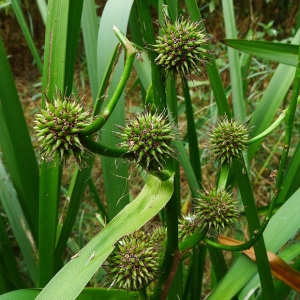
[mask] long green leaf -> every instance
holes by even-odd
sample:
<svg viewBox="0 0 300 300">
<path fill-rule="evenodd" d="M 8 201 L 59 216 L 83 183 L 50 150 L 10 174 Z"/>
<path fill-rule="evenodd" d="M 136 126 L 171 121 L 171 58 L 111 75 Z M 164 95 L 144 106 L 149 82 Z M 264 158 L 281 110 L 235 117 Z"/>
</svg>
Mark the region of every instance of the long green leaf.
<svg viewBox="0 0 300 300">
<path fill-rule="evenodd" d="M 12 74 L 3 45 L 1 37 L 0 38 L 0 100 L 0 143 L 8 172 L 12 178 L 14 186 L 18 194 L 18 198 L 23 210 L 35 242 L 38 240 L 38 188 L 39 182 L 38 167 L 35 155 L 20 102 Z"/>
<path fill-rule="evenodd" d="M 31 278 L 36 285 L 38 281 L 38 269 L 37 265 L 38 257 L 38 253 L 33 239 L 30 231 L 25 217 L 18 201 L 17 194 L 11 183 L 3 165 L 0 159 L 0 202 L 4 210 L 18 244 L 24 257 L 24 262 L 25 262 L 31 277 Z M 14 284 L 18 284 L 18 279 L 17 277 L 13 279 Z M 13 268 L 11 268 L 9 272 L 13 272 Z M 5 257 L 3 253 L 2 257 Z"/>
<path fill-rule="evenodd" d="M 68 300 L 76 298 L 90 279 L 96 272 L 114 248 L 114 244 L 123 236 L 128 234 L 138 229 L 160 211 L 166 204 L 170 198 L 173 192 L 173 175 L 167 181 L 162 181 L 158 178 L 150 175 L 148 181 L 139 195 L 129 204 L 94 238 L 80 251 L 78 256 L 70 261 L 50 282 L 43 290 L 37 298 L 37 300 L 48 299 L 55 299 Z"/>
<path fill-rule="evenodd" d="M 17 18 L 25 38 L 37 65 L 38 69 L 42 75 L 42 62 L 38 52 L 36 48 L 25 19 L 18 0 L 12 0 L 11 3 L 12 6 L 15 14 Z"/>
<path fill-rule="evenodd" d="M 295 72 L 295 68 L 287 65 L 280 64 L 277 68 L 267 88 L 262 97 L 258 106 L 252 116 L 249 124 L 249 128 L 251 128 L 250 134 L 252 138 L 257 135 L 266 129 L 271 123 L 291 84 L 294 78 Z M 249 148 L 249 160 L 254 156 L 256 150 L 259 146 L 261 142 L 257 142 L 252 144 Z M 300 31 L 299 29 L 297 33 L 293 39 L 293 43 L 299 44 Z"/>
<path fill-rule="evenodd" d="M 265 41 L 254 41 L 231 39 L 225 39 L 224 42 L 226 45 L 243 52 L 272 61 L 281 63 L 292 66 L 296 66 L 297 62 L 298 52 L 298 45 L 280 43 Z"/>
<path fill-rule="evenodd" d="M 83 1 L 49 1 L 46 31 L 44 72 L 43 75 L 43 89 L 51 102 L 56 95 L 56 89 L 58 89 L 64 94 L 67 87 L 69 95 L 72 89 L 75 59 L 76 57 L 80 23 Z M 40 208 L 39 215 L 40 219 L 39 238 L 39 250 L 40 256 L 39 269 L 39 285 L 44 286 L 52 277 L 55 272 L 54 252 L 56 242 L 58 202 L 60 197 L 60 191 L 61 169 L 60 163 L 57 159 L 50 164 L 42 163 L 40 182 Z"/>
<path fill-rule="evenodd" d="M 97 56 L 98 76 L 98 84 L 101 82 L 106 70 L 112 54 L 114 51 L 116 46 L 119 42 L 113 31 L 113 25 L 119 28 L 122 32 L 126 32 L 128 21 L 133 0 L 124 1 L 120 0 L 109 0 L 106 4 L 101 20 L 98 36 Z M 129 195 L 127 183 L 128 173 L 128 163 L 118 163 L 117 168 L 115 159 L 111 158 L 101 157 L 105 190 L 108 208 L 108 215 L 110 219 L 114 217 L 129 201 Z M 119 141 L 116 137 L 112 135 L 111 131 L 115 130 L 115 124 L 123 125 L 125 121 L 124 97 L 121 97 L 113 113 L 103 128 L 104 130 L 100 137 L 104 144 L 115 146 Z M 109 101 L 117 86 L 122 72 L 124 60 L 121 57 L 112 76 L 106 99 L 103 106 Z"/>
<path fill-rule="evenodd" d="M 238 51 L 228 48 L 227 50 L 228 54 L 230 74 L 232 91 L 233 110 L 235 118 L 240 119 L 238 120 L 244 121 L 246 117 L 246 112 L 244 100 L 243 86 L 241 74 L 240 59 L 239 61 Z M 226 37 L 232 38 L 236 38 L 237 30 L 236 30 L 234 13 L 233 2 L 232 0 L 222 0 L 223 13 L 225 25 Z"/>
<path fill-rule="evenodd" d="M 128 292 L 123 290 L 119 290 L 98 288 L 85 288 L 81 293 L 76 299 L 79 300 L 95 300 L 99 299 L 112 300 L 137 300 L 139 299 L 136 292 Z M 24 290 L 19 290 L 7 293 L 4 295 L 0 296 L 1 300 L 31 300 L 36 298 L 41 291 L 36 289 L 35 290 L 23 289 Z"/>
<path fill-rule="evenodd" d="M 97 35 L 98 31 L 99 21 L 96 14 L 96 7 L 94 1 L 84 1 L 81 21 L 83 34 L 86 57 L 88 70 L 89 81 L 91 88 L 92 98 L 95 102 L 98 91 L 97 66 L 95 62 L 97 58 Z"/>
<path fill-rule="evenodd" d="M 87 182 L 91 175 L 91 171 L 95 158 L 91 156 L 86 159 L 87 166 L 80 171 L 77 167 L 74 172 L 68 191 L 68 196 L 70 200 L 67 213 L 64 219 L 63 227 L 62 227 L 56 247 L 55 252 L 56 270 L 59 266 L 59 259 L 62 255 L 71 232 L 78 213 L 85 189 L 86 189 Z"/>
<path fill-rule="evenodd" d="M 3 218 L 0 214 L 0 295 L 15 289 L 23 288 L 24 286 L 20 275 L 18 269 L 15 257 L 14 257 L 12 249 L 12 245 L 10 241 L 6 227 L 3 221 Z M 1 187 L 0 192 L 1 194 Z"/>
</svg>

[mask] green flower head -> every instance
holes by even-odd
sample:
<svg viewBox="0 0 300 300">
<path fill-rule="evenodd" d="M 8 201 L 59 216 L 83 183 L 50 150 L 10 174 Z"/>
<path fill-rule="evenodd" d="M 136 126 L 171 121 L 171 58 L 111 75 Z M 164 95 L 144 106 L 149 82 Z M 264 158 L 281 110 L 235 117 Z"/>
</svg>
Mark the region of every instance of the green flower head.
<svg viewBox="0 0 300 300">
<path fill-rule="evenodd" d="M 149 238 L 141 231 L 138 231 L 134 233 L 124 237 L 115 245 L 115 249 L 108 259 L 108 265 L 110 270 L 108 276 L 111 283 L 109 287 L 115 287 L 129 291 L 134 290 L 138 290 L 145 287 L 153 281 L 158 273 L 159 261 L 159 254 Z"/>
<path fill-rule="evenodd" d="M 84 111 L 82 105 L 78 100 L 78 95 L 76 98 L 72 93 L 69 97 L 63 96 L 61 92 L 57 90 L 56 96 L 51 104 L 49 100 L 46 103 L 46 108 L 39 111 L 35 116 L 34 124 L 35 124 L 34 128 L 36 136 L 40 145 L 41 158 L 47 162 L 53 161 L 54 156 L 59 155 L 60 161 L 65 163 L 70 156 L 74 156 L 79 165 L 83 164 L 84 149 L 79 139 L 78 134 L 79 131 L 91 123 L 92 119 L 91 115 L 91 111 Z"/>
<path fill-rule="evenodd" d="M 217 233 L 227 227 L 233 227 L 235 222 L 237 221 L 240 214 L 239 206 L 237 201 L 233 199 L 232 194 L 227 192 L 223 190 L 213 190 L 209 191 L 199 192 L 199 198 L 196 199 L 197 201 L 195 213 L 199 221 L 203 226 L 207 226 L 209 230 Z"/>
<path fill-rule="evenodd" d="M 131 155 L 138 165 L 147 170 L 151 171 L 162 170 L 168 158 L 176 156 L 176 152 L 171 142 L 179 137 L 178 136 L 174 125 L 168 121 L 165 109 L 162 113 L 146 111 L 127 121 L 125 127 L 117 125 L 121 132 L 115 132 L 116 136 L 122 139 L 124 141 L 118 145 L 120 147 L 128 149 L 127 153 Z"/>
<path fill-rule="evenodd" d="M 160 65 L 168 72 L 172 74 L 180 73 L 185 77 L 193 72 L 200 76 L 201 73 L 201 68 L 206 66 L 210 59 L 212 52 L 208 48 L 208 43 L 211 38 L 207 33 L 206 35 L 202 22 L 192 22 L 189 20 L 185 20 L 182 16 L 177 19 L 173 25 L 167 16 L 165 17 L 165 26 L 162 27 L 163 35 L 157 37 L 156 44 L 153 46 L 155 51 L 159 54 L 155 61 L 159 65 Z"/>
<path fill-rule="evenodd" d="M 219 159 L 221 163 L 226 162 L 231 163 L 233 158 L 241 158 L 244 150 L 246 150 L 246 144 L 248 140 L 248 129 L 244 123 L 239 123 L 233 120 L 229 120 L 226 118 L 221 118 L 216 124 L 212 125 L 209 131 L 209 135 L 208 144 L 209 152 L 213 160 Z"/>
</svg>

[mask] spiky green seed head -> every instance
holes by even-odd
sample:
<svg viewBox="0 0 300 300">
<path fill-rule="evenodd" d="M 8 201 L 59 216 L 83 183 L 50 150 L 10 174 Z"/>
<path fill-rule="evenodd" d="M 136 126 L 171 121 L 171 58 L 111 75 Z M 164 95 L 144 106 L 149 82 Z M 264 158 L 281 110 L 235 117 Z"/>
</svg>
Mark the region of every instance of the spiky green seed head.
<svg viewBox="0 0 300 300">
<path fill-rule="evenodd" d="M 219 232 L 227 227 L 234 227 L 235 222 L 238 220 L 240 213 L 238 202 L 234 199 L 232 193 L 227 192 L 223 190 L 213 190 L 209 191 L 199 192 L 199 198 L 197 198 L 197 203 L 195 207 L 195 213 L 199 221 L 203 226 L 207 226 L 208 230 L 214 232 L 218 233 Z"/>
<path fill-rule="evenodd" d="M 171 157 L 175 158 L 176 152 L 171 143 L 174 140 L 178 138 L 178 134 L 174 125 L 168 121 L 166 110 L 159 114 L 158 112 L 153 113 L 148 111 L 146 111 L 128 120 L 125 127 L 117 125 L 121 132 L 115 132 L 116 136 L 124 141 L 117 146 L 128 149 L 127 153 L 131 155 L 138 165 L 140 165 L 143 169 L 154 172 L 163 170 L 167 159 Z"/>
<path fill-rule="evenodd" d="M 192 235 L 199 229 L 201 224 L 198 219 L 196 214 L 190 214 L 186 216 L 185 217 L 184 215 L 182 219 L 179 219 L 178 235 L 179 241 L 183 241 L 188 238 Z"/>
<path fill-rule="evenodd" d="M 152 243 L 142 231 L 138 231 L 134 233 L 124 237 L 115 245 L 116 247 L 112 254 L 108 257 L 108 266 L 110 270 L 108 276 L 110 277 L 107 279 L 111 282 L 110 287 L 115 287 L 119 289 L 124 289 L 128 291 L 134 290 L 138 290 L 150 284 L 156 277 L 158 273 L 159 261 L 159 255 Z"/>
<path fill-rule="evenodd" d="M 81 166 L 83 163 L 84 149 L 78 137 L 78 132 L 91 123 L 92 119 L 91 115 L 91 111 L 84 111 L 82 104 L 78 100 L 78 95 L 76 98 L 72 93 L 69 97 L 63 96 L 61 92 L 57 90 L 56 96 L 51 104 L 50 101 L 46 102 L 46 109 L 40 109 L 39 113 L 35 114 L 34 126 L 35 134 L 40 144 L 39 148 L 40 150 L 41 158 L 47 162 L 52 161 L 55 155 L 59 156 L 61 162 L 66 163 L 69 157 L 74 156 L 77 162 Z"/>
<path fill-rule="evenodd" d="M 151 238 L 151 242 L 154 248 L 160 252 L 164 252 L 166 244 L 165 246 L 165 244 L 167 235 L 167 231 L 166 227 L 160 226 L 159 226 L 153 230 Z"/>
<path fill-rule="evenodd" d="M 153 46 L 155 51 L 159 54 L 155 61 L 158 65 L 160 65 L 168 72 L 172 74 L 179 73 L 186 77 L 190 75 L 193 71 L 198 75 L 202 74 L 201 68 L 206 66 L 212 56 L 212 52 L 208 48 L 208 42 L 211 38 L 207 33 L 206 35 L 202 22 L 192 22 L 189 20 L 185 20 L 182 16 L 175 21 L 173 25 L 167 16 L 165 17 L 165 26 L 162 27 L 163 35 L 157 37 L 156 44 Z"/>
<path fill-rule="evenodd" d="M 217 123 L 212 126 L 209 131 L 209 135 L 208 144 L 209 152 L 213 160 L 220 160 L 221 163 L 226 162 L 231 163 L 233 158 L 241 158 L 244 150 L 246 150 L 246 144 L 248 140 L 248 130 L 245 124 L 233 120 L 229 120 L 226 118 L 221 118 Z"/>
</svg>

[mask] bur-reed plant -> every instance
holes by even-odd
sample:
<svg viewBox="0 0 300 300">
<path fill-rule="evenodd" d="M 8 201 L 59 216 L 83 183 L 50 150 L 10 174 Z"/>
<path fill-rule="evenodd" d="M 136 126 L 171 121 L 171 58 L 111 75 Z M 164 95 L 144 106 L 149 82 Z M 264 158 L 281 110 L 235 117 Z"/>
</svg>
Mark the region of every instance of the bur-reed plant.
<svg viewBox="0 0 300 300">
<path fill-rule="evenodd" d="M 45 22 L 45 42 L 42 64 L 18 1 L 12 0 L 11 4 L 42 77 L 42 95 L 32 126 L 36 135 L 30 136 L 4 45 L 0 39 L 0 174 L 0 196 L 1 204 L 0 227 L 0 299 L 181 299 L 255 299 L 278 299 L 291 298 L 300 292 L 299 259 L 300 244 L 295 236 L 299 228 L 299 146 L 292 138 L 297 120 L 296 108 L 299 100 L 300 71 L 299 30 L 295 35 L 292 44 L 237 39 L 233 1 L 222 1 L 222 11 L 225 25 L 227 53 L 230 83 L 223 83 L 214 52 L 219 45 L 212 45 L 213 36 L 207 32 L 196 1 L 107 0 L 99 24 L 94 1 L 39 1 L 39 8 Z M 271 174 L 272 192 L 264 208 L 258 207 L 254 192 L 252 163 L 256 158 L 262 140 L 277 131 L 280 124 L 285 133 L 279 164 Z M 252 55 L 279 63 L 262 97 L 250 112 L 247 107 L 247 77 Z M 85 231 L 90 241 L 71 255 L 72 242 L 80 236 L 73 233 L 80 227 L 77 222 L 87 185 L 98 210 L 97 236 Z M 82 33 L 87 67 L 87 78 L 91 91 L 91 102 L 84 103 L 74 84 L 74 72 L 80 33 Z M 208 81 L 212 107 L 204 125 L 197 119 L 196 110 L 202 109 L 191 94 L 199 79 Z M 139 113 L 129 115 L 124 94 L 135 71 L 140 93 Z M 135 167 L 143 187 L 137 195 L 131 197 L 129 163 Z M 104 182 L 104 195 L 98 191 L 92 173 L 100 168 Z M 67 188 L 62 186 L 62 174 L 71 165 L 76 167 Z M 208 160 L 214 168 L 215 180 L 210 181 L 202 174 L 209 166 Z M 66 213 L 60 218 L 63 194 L 68 200 Z M 182 196 L 181 189 L 189 185 L 188 196 Z M 222 250 L 234 253 L 231 262 Z M 287 107 L 276 117 L 284 100 Z M 100 280 L 91 280 L 96 273 L 100 274 Z M 99 154 L 101 161 L 100 167 L 95 158 Z M 182 92 L 183 103 L 177 102 Z"/>
</svg>

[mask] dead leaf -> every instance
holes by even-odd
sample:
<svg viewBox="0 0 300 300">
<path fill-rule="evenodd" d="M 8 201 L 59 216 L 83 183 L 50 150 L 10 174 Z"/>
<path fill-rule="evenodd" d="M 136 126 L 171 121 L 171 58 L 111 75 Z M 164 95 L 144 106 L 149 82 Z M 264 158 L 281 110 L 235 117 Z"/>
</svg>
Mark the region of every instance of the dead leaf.
<svg viewBox="0 0 300 300">
<path fill-rule="evenodd" d="M 300 293 L 300 273 L 294 269 L 282 259 L 277 255 L 270 251 L 267 251 L 267 254 L 271 269 L 272 274 L 275 278 L 279 279 L 299 293 Z M 227 245 L 239 245 L 244 243 L 227 237 L 219 236 L 219 243 Z M 256 261 L 256 259 L 254 251 L 252 246 L 250 249 L 242 251 L 244 253 L 253 261 Z"/>
</svg>

